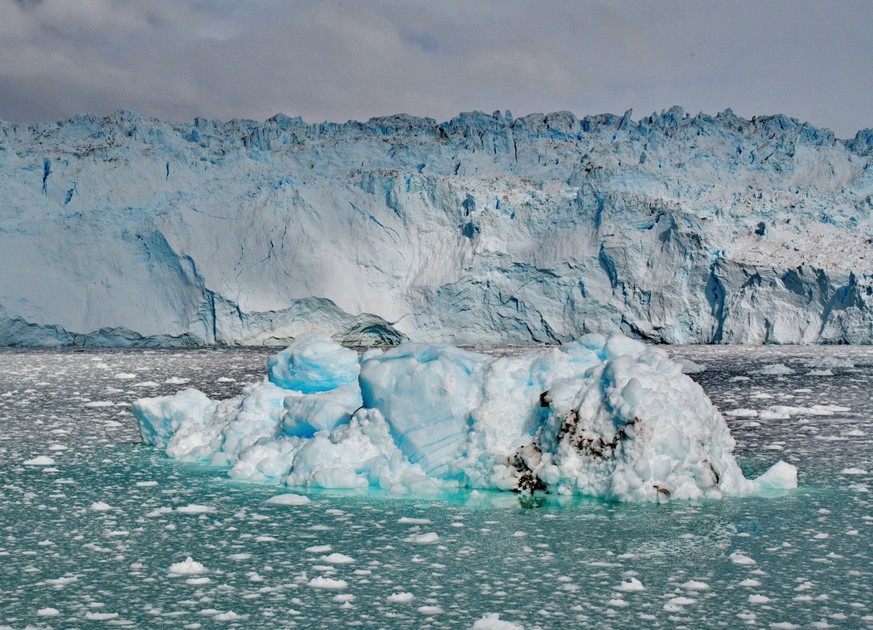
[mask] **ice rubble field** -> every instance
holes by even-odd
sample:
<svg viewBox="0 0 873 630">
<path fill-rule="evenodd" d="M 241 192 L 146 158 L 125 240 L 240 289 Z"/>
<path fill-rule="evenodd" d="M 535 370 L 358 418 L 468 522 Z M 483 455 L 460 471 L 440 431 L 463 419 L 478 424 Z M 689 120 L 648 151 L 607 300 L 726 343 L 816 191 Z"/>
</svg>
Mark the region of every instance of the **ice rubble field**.
<svg viewBox="0 0 873 630">
<path fill-rule="evenodd" d="M 543 490 L 621 500 L 667 500 L 771 493 L 796 488 L 797 470 L 781 461 L 755 481 L 746 480 L 732 455 L 733 442 L 725 422 L 703 392 L 665 352 L 622 336 L 587 335 L 575 343 L 496 358 L 448 346 L 407 343 L 386 351 L 374 349 L 361 356 L 321 334 L 303 335 L 268 361 L 268 377 L 227 401 L 213 401 L 197 389 L 187 389 L 173 396 L 140 399 L 132 407 L 145 443 L 160 447 L 177 460 L 229 467 L 231 477 L 241 480 L 338 489 L 375 487 L 395 492 L 431 493 L 455 487 L 524 491 Z"/>
<path fill-rule="evenodd" d="M 278 486 L 229 482 L 223 469 L 174 462 L 141 442 L 129 405 L 145 395 L 170 395 L 185 386 L 196 387 L 215 401 L 239 395 L 244 384 L 261 380 L 270 351 L 242 350 L 176 351 L 113 350 L 68 352 L 0 349 L 0 627 L 81 627 L 102 624 L 144 627 L 470 627 L 491 615 L 525 628 L 739 627 L 870 627 L 873 623 L 870 472 L 873 468 L 873 421 L 868 410 L 873 378 L 873 349 L 852 347 L 669 348 L 722 411 L 736 443 L 735 456 L 749 476 L 762 473 L 778 457 L 799 467 L 800 488 L 781 497 L 689 501 L 615 503 L 554 494 L 532 498 L 506 492 L 461 492 L 423 499 L 311 489 L 297 492 Z M 308 502 L 271 498 L 291 494 L 306 495 Z M 24 463 L 50 457 L 52 465 Z"/>
</svg>

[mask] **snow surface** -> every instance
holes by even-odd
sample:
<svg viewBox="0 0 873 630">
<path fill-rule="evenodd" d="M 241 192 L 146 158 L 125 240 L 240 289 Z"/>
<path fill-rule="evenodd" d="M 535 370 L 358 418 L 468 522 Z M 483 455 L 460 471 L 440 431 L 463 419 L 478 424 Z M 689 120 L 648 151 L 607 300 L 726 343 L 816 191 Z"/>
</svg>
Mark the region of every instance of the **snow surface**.
<svg viewBox="0 0 873 630">
<path fill-rule="evenodd" d="M 608 114 L 578 118 L 566 111 L 514 118 L 508 113 L 464 113 L 446 123 L 400 115 L 360 122 L 311 124 L 279 115 L 264 122 L 195 120 L 192 124 L 172 124 L 124 111 L 102 118 L 87 114 L 63 122 L 29 125 L 0 123 L 0 250 L 11 264 L 0 265 L 0 344 L 284 344 L 304 332 L 325 332 L 346 343 L 371 344 L 404 340 L 497 345 L 566 342 L 589 332 L 617 332 L 667 343 L 869 343 L 873 338 L 873 167 L 873 130 L 847 141 L 782 115 L 743 119 L 730 112 L 692 116 L 674 108 L 638 119 Z"/>
<path fill-rule="evenodd" d="M 192 388 L 170 396 L 140 399 L 132 406 L 143 440 L 179 460 L 228 467 L 231 478 L 292 486 L 352 489 L 373 487 L 399 493 L 425 493 L 461 487 L 529 492 L 540 490 L 624 500 L 688 499 L 781 492 L 797 486 L 797 468 L 780 461 L 754 481 L 745 479 L 732 454 L 734 443 L 723 418 L 704 393 L 664 351 L 620 335 L 609 337 L 593 334 L 562 346 L 496 358 L 446 345 L 404 344 L 387 351 L 367 351 L 354 371 L 358 380 L 335 379 L 338 356 L 346 366 L 351 353 L 324 335 L 304 335 L 269 360 L 271 378 L 305 362 L 312 381 L 294 381 L 295 389 L 280 388 L 269 379 L 246 387 L 239 397 L 215 402 Z M 329 402 L 334 395 L 340 402 L 319 406 L 324 417 L 317 432 L 300 432 L 298 425 L 309 422 L 298 413 L 298 402 L 313 398 Z M 438 542 L 437 534 L 416 532 L 407 542 L 425 544 Z M 361 403 L 356 410 L 345 405 L 350 390 Z M 202 505 L 176 509 L 196 513 Z"/>
</svg>

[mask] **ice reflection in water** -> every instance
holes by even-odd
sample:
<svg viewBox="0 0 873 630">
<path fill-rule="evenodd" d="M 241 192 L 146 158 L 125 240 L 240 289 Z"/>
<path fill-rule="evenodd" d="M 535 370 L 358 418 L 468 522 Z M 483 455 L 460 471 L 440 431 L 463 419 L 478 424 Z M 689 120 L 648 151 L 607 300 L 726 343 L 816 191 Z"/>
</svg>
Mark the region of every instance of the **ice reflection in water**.
<svg viewBox="0 0 873 630">
<path fill-rule="evenodd" d="M 358 624 L 364 627 L 467 627 L 488 612 L 527 627 L 734 627 L 742 623 L 873 627 L 873 573 L 871 569 L 873 425 L 869 411 L 873 348 L 773 348 L 689 347 L 670 351 L 708 367 L 695 376 L 727 416 L 746 475 L 755 476 L 780 456 L 799 467 L 801 490 L 787 497 L 660 505 L 615 505 L 583 500 L 564 507 L 551 498 L 532 500 L 522 509 L 516 496 L 411 499 L 312 493 L 309 505 L 269 505 L 265 499 L 289 489 L 233 484 L 219 471 L 175 464 L 141 445 L 128 405 L 138 397 L 172 393 L 189 383 L 217 399 L 237 394 L 242 383 L 260 379 L 269 351 L 236 350 L 1 351 L 0 364 L 0 627 L 59 627 L 101 623 L 138 626 L 323 627 Z M 769 374 L 754 373 L 781 363 L 795 374 Z M 23 465 L 39 455 L 53 459 L 54 465 Z"/>
</svg>

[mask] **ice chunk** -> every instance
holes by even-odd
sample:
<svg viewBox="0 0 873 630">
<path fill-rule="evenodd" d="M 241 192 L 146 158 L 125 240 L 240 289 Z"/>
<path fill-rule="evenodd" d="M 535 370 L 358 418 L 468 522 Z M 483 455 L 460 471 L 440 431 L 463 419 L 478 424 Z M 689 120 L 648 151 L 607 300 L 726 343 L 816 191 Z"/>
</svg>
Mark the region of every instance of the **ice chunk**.
<svg viewBox="0 0 873 630">
<path fill-rule="evenodd" d="M 763 474 L 754 480 L 756 486 L 759 493 L 763 494 L 776 493 L 780 493 L 797 487 L 797 468 L 781 460 L 772 466 Z"/>
<path fill-rule="evenodd" d="M 767 375 L 793 375 L 797 372 L 795 370 L 781 363 L 767 365 L 756 371 L 751 372 L 752 374 Z"/>
<path fill-rule="evenodd" d="M 519 625 L 500 619 L 500 615 L 496 613 L 487 613 L 473 624 L 472 630 L 523 630 L 523 626 Z"/>
<path fill-rule="evenodd" d="M 275 496 L 270 498 L 265 502 L 272 504 L 291 506 L 300 506 L 310 503 L 310 499 L 303 495 L 290 493 Z"/>
<path fill-rule="evenodd" d="M 317 589 L 334 590 L 339 590 L 347 588 L 348 584 L 345 580 L 320 577 L 321 576 L 310 579 L 309 586 Z"/>
<path fill-rule="evenodd" d="M 356 379 L 360 370 L 357 353 L 341 346 L 322 334 L 314 333 L 299 335 L 288 348 L 270 358 L 268 362 L 269 380 L 278 386 L 288 390 L 295 390 L 306 394 L 327 391 L 352 382 Z"/>
<path fill-rule="evenodd" d="M 23 462 L 24 465 L 33 466 L 52 466 L 56 464 L 55 460 L 48 456 L 37 456 Z"/>
<path fill-rule="evenodd" d="M 192 556 L 188 556 L 184 561 L 177 563 L 171 564 L 169 571 L 171 575 L 197 575 L 206 573 L 206 570 L 203 564 L 193 560 Z"/>
<path fill-rule="evenodd" d="M 591 335 L 562 346 L 495 358 L 443 345 L 405 344 L 392 349 L 365 353 L 359 369 L 357 355 L 323 336 L 307 335 L 271 359 L 271 379 L 245 387 L 239 397 L 215 402 L 195 390 L 184 390 L 175 396 L 140 400 L 132 406 L 145 440 L 181 460 L 227 466 L 232 477 L 257 482 L 283 482 L 289 486 L 357 489 L 376 486 L 394 492 L 426 493 L 459 487 L 532 492 L 543 489 L 559 494 L 581 494 L 617 500 L 662 500 L 777 493 L 796 487 L 796 468 L 782 461 L 756 480 L 745 479 L 733 456 L 734 443 L 724 419 L 702 390 L 664 351 L 620 336 Z M 733 415 L 751 417 L 754 410 L 738 409 Z M 815 413 L 833 413 L 836 408 L 820 408 Z"/>
</svg>

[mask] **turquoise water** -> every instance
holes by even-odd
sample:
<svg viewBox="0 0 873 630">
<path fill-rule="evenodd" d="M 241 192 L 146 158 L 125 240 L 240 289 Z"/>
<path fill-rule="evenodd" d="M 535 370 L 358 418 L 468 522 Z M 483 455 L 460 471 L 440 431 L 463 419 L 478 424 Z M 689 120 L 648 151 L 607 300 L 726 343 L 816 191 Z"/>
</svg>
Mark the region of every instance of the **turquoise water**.
<svg viewBox="0 0 873 630">
<path fill-rule="evenodd" d="M 873 351 L 865 348 L 694 348 L 672 351 L 708 367 L 695 377 L 728 416 L 741 465 L 750 476 L 782 457 L 800 468 L 800 490 L 785 497 L 658 505 L 620 505 L 542 496 L 527 502 L 512 494 L 461 495 L 412 499 L 309 492 L 310 504 L 295 506 L 268 505 L 265 500 L 288 489 L 230 483 L 219 470 L 176 464 L 140 444 L 128 404 L 137 398 L 195 386 L 218 398 L 236 394 L 243 383 L 262 378 L 267 351 L 0 351 L 0 627 L 88 627 L 106 624 L 142 627 L 469 627 L 488 612 L 526 628 L 604 627 L 873 627 L 873 499 L 869 491 L 873 461 L 873 416 L 870 411 Z M 205 572 L 173 577 L 169 568 L 191 556 Z M 849 361 L 826 375 L 810 375 L 823 356 Z M 762 365 L 788 365 L 796 375 L 755 375 Z M 35 456 L 50 456 L 54 466 L 24 465 Z M 626 590 L 634 578 L 644 590 Z"/>
</svg>

